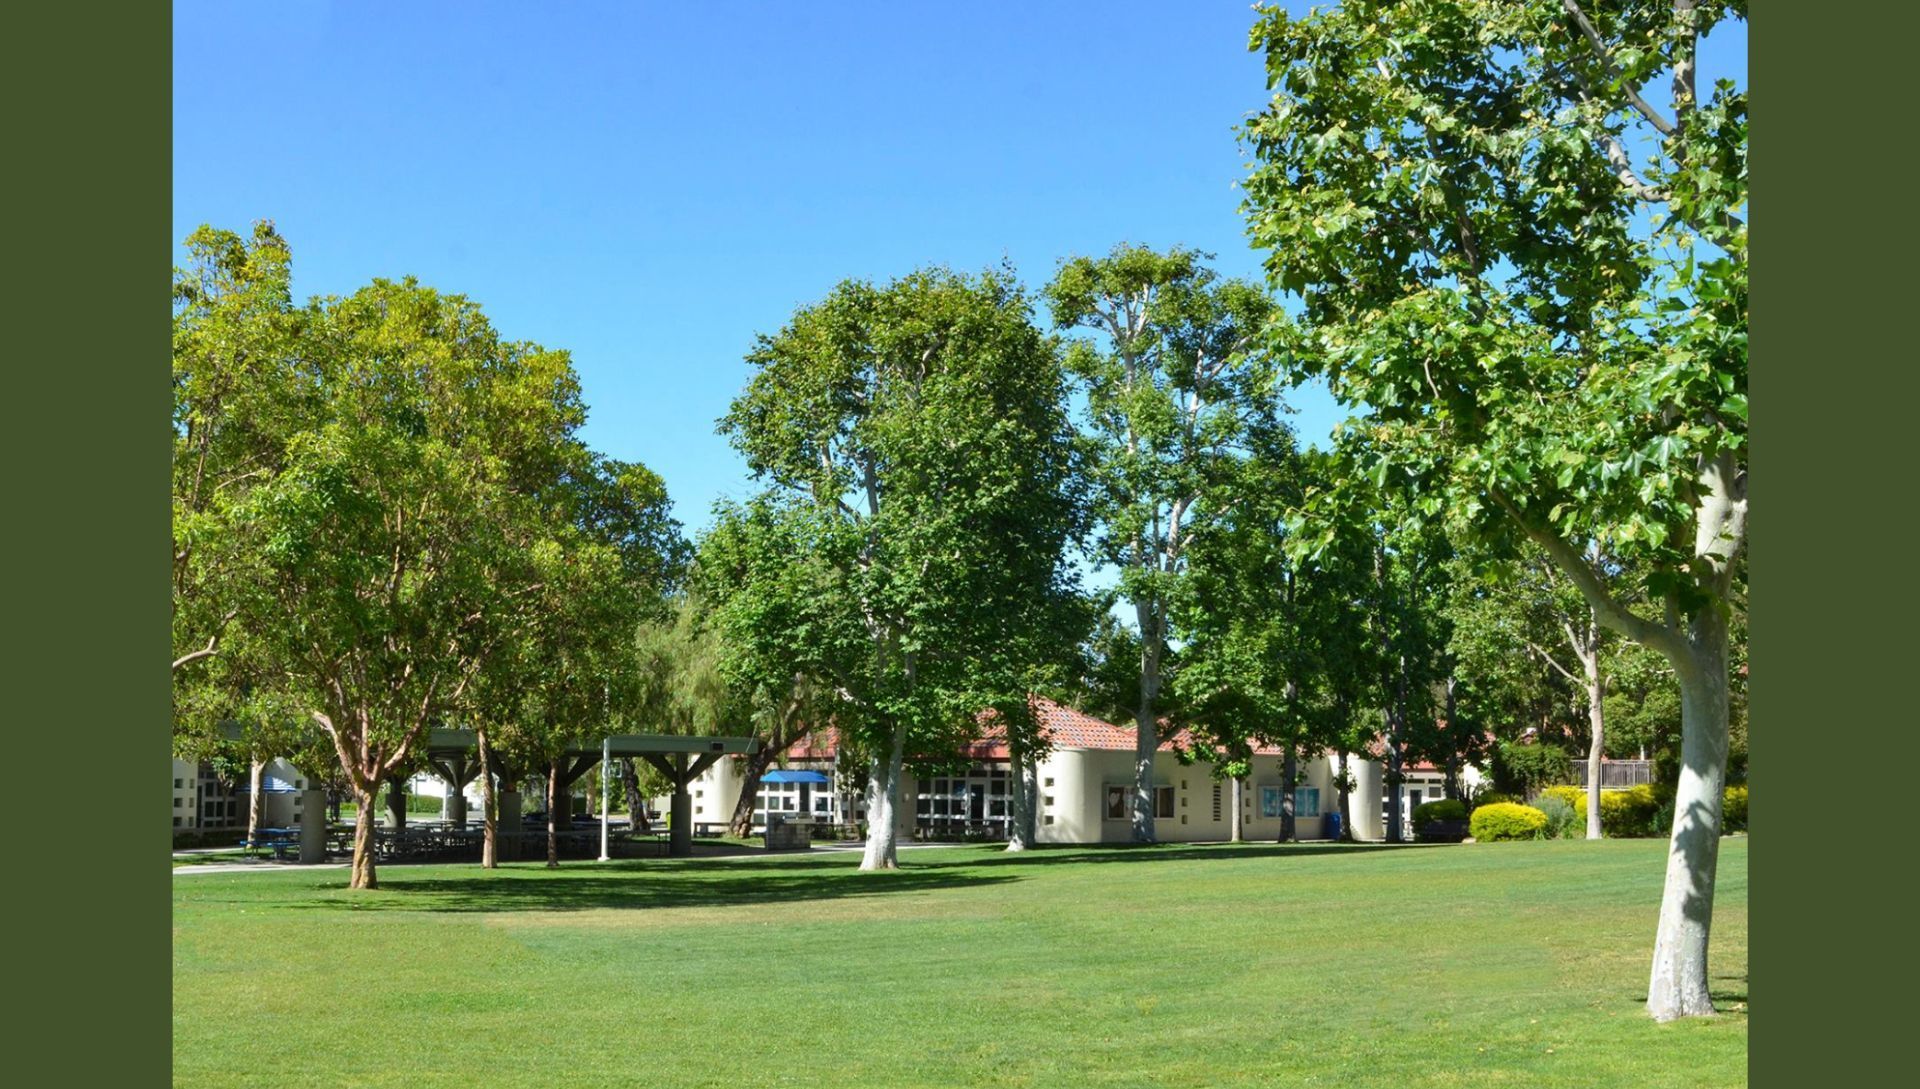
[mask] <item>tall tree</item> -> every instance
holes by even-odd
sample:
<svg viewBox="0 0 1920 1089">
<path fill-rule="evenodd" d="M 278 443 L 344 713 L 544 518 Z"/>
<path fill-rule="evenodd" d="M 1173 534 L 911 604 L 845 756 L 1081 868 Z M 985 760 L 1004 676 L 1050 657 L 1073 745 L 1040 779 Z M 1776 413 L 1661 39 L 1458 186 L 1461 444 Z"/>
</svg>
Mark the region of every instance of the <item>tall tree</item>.
<svg viewBox="0 0 1920 1089">
<path fill-rule="evenodd" d="M 1745 4 L 1678 0 L 1585 7 L 1575 0 L 1456 0 L 1410 5 L 1364 0 L 1298 17 L 1262 7 L 1250 44 L 1265 53 L 1272 103 L 1243 129 L 1255 164 L 1246 183 L 1248 228 L 1276 287 L 1301 295 L 1308 342 L 1300 369 L 1325 376 L 1338 398 L 1367 408 L 1381 463 L 1458 532 L 1500 548 L 1528 539 L 1546 552 L 1610 628 L 1665 655 L 1680 681 L 1684 721 L 1681 771 L 1647 1006 L 1657 1020 L 1711 1012 L 1707 955 L 1728 743 L 1728 623 L 1741 604 L 1739 564 L 1748 522 L 1747 413 L 1747 93 L 1725 79 L 1700 96 L 1696 45 L 1723 20 L 1745 18 Z M 1587 559 L 1593 542 L 1639 577 L 1631 588 Z M 1622 602 L 1640 591 L 1661 619 L 1640 617 Z"/>
<path fill-rule="evenodd" d="M 1154 842 L 1153 763 L 1157 751 L 1171 608 L 1186 570 L 1192 533 L 1231 502 L 1230 481 L 1255 391 L 1267 387 L 1267 328 L 1277 313 L 1265 289 L 1237 280 L 1219 280 L 1195 250 L 1156 251 L 1122 244 L 1102 258 L 1075 257 L 1065 262 L 1045 292 L 1056 326 L 1093 334 L 1074 343 L 1068 362 L 1087 396 L 1086 435 L 1093 449 L 1091 504 L 1099 529 L 1095 548 L 1100 560 L 1119 568 L 1121 591 L 1132 607 L 1140 638 L 1139 695 L 1132 712 L 1137 729 L 1132 829 L 1135 842 Z"/>
<path fill-rule="evenodd" d="M 1063 377 L 1056 345 L 1031 322 L 1031 306 L 1008 272 L 971 277 L 927 269 L 885 285 L 844 282 L 823 302 L 801 309 L 779 333 L 763 338 L 749 359 L 756 373 L 720 425 L 772 493 L 766 500 L 734 514 L 756 586 L 771 587 L 733 609 L 741 636 L 763 640 L 799 672 L 819 678 L 837 693 L 833 719 L 844 744 L 867 761 L 869 834 L 863 869 L 894 868 L 898 794 L 906 756 L 950 751 L 974 726 L 972 669 L 1007 628 L 1007 604 L 1046 590 L 1059 571 L 1064 531 L 1071 523 L 1071 438 L 1064 415 Z"/>
</svg>

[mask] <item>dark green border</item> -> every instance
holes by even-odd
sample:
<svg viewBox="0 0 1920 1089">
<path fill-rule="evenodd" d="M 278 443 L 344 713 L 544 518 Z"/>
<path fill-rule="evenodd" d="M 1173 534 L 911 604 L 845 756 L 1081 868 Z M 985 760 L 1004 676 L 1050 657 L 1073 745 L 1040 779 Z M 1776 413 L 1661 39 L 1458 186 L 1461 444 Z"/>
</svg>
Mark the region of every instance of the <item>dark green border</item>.
<svg viewBox="0 0 1920 1089">
<path fill-rule="evenodd" d="M 4 859 L 8 907 L 9 1079 L 17 1084 L 154 1085 L 170 1079 L 170 876 L 163 861 L 163 761 L 168 757 L 168 530 L 167 357 L 169 353 L 171 13 L 167 4 L 15 5 L 6 18 L 8 216 L 5 397 L 10 451 L 4 539 L 9 546 L 7 769 L 12 785 Z"/>
<path fill-rule="evenodd" d="M 1751 24 L 1752 186 L 1762 223 L 1754 249 L 1752 380 L 1758 509 L 1751 553 L 1752 768 L 1760 781 L 1751 874 L 1751 1084 L 1762 1087 L 1898 1084 L 1912 1077 L 1912 953 L 1916 790 L 1910 785 L 1920 747 L 1920 713 L 1910 692 L 1920 675 L 1912 616 L 1911 508 L 1920 429 L 1915 419 L 1914 244 L 1912 187 L 1915 13 L 1911 4 L 1760 6 Z"/>
</svg>

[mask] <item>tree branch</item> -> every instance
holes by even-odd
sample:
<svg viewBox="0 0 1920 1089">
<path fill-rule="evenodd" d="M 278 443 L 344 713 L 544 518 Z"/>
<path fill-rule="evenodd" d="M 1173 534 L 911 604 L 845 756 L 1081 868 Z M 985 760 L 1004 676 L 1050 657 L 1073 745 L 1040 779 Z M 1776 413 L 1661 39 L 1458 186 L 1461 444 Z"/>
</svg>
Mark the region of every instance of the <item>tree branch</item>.
<svg viewBox="0 0 1920 1089">
<path fill-rule="evenodd" d="M 1563 0 L 1563 8 L 1572 19 L 1576 27 L 1591 45 L 1610 77 L 1619 80 L 1620 74 L 1602 37 L 1575 0 Z M 1622 78 L 1621 86 L 1634 108 L 1663 136 L 1671 135 L 1676 129 L 1675 124 L 1662 116 L 1640 95 L 1636 85 Z"/>
<path fill-rule="evenodd" d="M 1627 609 L 1616 600 L 1582 554 L 1557 534 L 1530 521 L 1503 492 L 1493 488 L 1489 495 L 1515 522 L 1529 538 L 1542 547 L 1585 597 L 1601 622 L 1633 640 L 1672 658 L 1692 659 L 1692 648 L 1684 633 L 1677 629 L 1648 621 Z"/>
</svg>

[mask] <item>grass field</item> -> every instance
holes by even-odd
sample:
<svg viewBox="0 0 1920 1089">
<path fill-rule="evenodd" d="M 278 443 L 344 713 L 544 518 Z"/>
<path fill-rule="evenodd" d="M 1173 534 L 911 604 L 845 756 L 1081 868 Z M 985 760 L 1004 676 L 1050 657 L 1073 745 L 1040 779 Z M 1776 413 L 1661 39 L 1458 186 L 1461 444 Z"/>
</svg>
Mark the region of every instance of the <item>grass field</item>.
<svg viewBox="0 0 1920 1089">
<path fill-rule="evenodd" d="M 903 851 L 900 873 L 858 874 L 852 853 L 570 865 L 556 873 L 523 863 L 488 874 L 473 866 L 387 867 L 378 892 L 348 893 L 343 870 L 178 874 L 174 880 L 174 1079 L 185 1086 L 597 1087 L 602 1086 L 1293 1086 L 1732 1086 L 1746 1083 L 1747 839 L 1722 845 L 1712 960 L 1719 1017 L 1659 1027 L 1642 1013 L 1665 841 L 1554 842 L 1402 848 L 1270 845 L 1042 850 L 1012 857 L 983 846 Z"/>
</svg>

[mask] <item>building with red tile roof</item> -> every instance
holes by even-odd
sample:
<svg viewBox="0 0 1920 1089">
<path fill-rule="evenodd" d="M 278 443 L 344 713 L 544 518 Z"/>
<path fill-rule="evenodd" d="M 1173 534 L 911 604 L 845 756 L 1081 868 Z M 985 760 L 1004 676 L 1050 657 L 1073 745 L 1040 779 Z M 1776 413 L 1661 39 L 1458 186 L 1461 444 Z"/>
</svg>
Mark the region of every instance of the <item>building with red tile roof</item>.
<svg viewBox="0 0 1920 1089">
<path fill-rule="evenodd" d="M 1123 842 L 1130 839 L 1136 729 L 1132 724 L 1116 724 L 1038 695 L 1032 698 L 1050 751 L 1038 761 L 1039 807 L 1035 831 L 1041 843 Z M 1181 728 L 1162 740 L 1155 757 L 1155 835 L 1162 841 L 1228 839 L 1237 808 L 1244 839 L 1273 839 L 1278 837 L 1285 794 L 1281 748 L 1263 744 L 1254 753 L 1251 773 L 1237 782 L 1215 777 L 1212 765 L 1197 755 L 1191 733 Z M 967 835 L 1003 837 L 1011 814 L 1012 767 L 1003 727 L 990 712 L 982 715 L 979 735 L 953 755 L 944 771 L 906 777 L 912 794 L 899 800 L 903 832 L 922 836 Z M 787 768 L 816 770 L 832 785 L 762 781 L 756 796 L 756 825 L 775 813 L 843 825 L 864 820 L 863 769 L 841 765 L 837 730 L 827 725 L 804 736 L 784 756 Z M 1298 761 L 1294 800 L 1297 836 L 1311 839 L 1329 834 L 1335 826 L 1326 817 L 1338 804 L 1337 757 L 1320 753 Z M 1355 753 L 1349 763 L 1355 780 L 1352 802 L 1358 839 L 1382 839 L 1382 778 L 1379 760 Z M 743 788 L 738 761 L 722 761 L 694 784 L 696 823 L 725 823 Z M 1423 764 L 1408 766 L 1403 815 L 1419 802 L 1440 796 L 1439 770 Z"/>
</svg>

